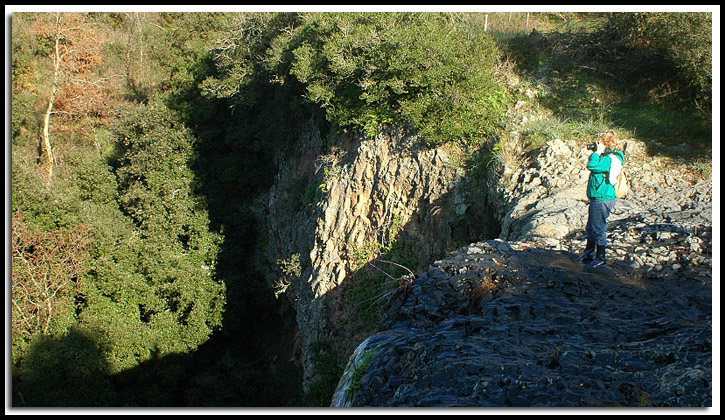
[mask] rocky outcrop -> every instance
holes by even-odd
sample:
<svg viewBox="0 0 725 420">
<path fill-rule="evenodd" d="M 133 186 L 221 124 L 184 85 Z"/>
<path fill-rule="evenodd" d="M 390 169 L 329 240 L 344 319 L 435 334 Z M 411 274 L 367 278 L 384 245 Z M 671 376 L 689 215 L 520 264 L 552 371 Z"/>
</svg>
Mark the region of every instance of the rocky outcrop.
<svg viewBox="0 0 725 420">
<path fill-rule="evenodd" d="M 622 267 L 637 275 L 647 274 L 652 277 L 670 277 L 676 275 L 682 267 L 703 265 L 711 268 L 712 242 L 712 179 L 694 173 L 684 165 L 666 157 L 651 156 L 644 142 L 632 139 L 627 141 L 626 168 L 632 189 L 626 198 L 618 200 L 609 219 L 608 238 L 612 260 L 622 262 Z M 589 154 L 581 144 L 556 140 L 547 144 L 532 161 L 531 165 L 510 171 L 493 186 L 489 198 L 501 221 L 501 239 L 513 241 L 534 240 L 551 248 L 578 252 L 584 239 L 584 228 L 587 219 L 588 203 L 585 192 L 588 173 L 585 167 Z"/>
<path fill-rule="evenodd" d="M 301 361 L 305 371 L 304 386 L 308 386 L 315 378 L 313 347 L 316 342 L 325 341 L 331 345 L 334 355 L 344 360 L 367 333 L 359 329 L 357 317 L 344 301 L 350 278 L 375 251 L 388 245 L 396 237 L 404 236 L 409 243 L 415 244 L 416 257 L 423 267 L 463 243 L 453 239 L 451 226 L 485 208 L 485 188 L 466 178 L 461 165 L 455 164 L 446 148 L 428 148 L 414 135 L 401 128 L 392 128 L 372 138 L 362 139 L 350 134 L 323 140 L 311 121 L 305 136 L 281 159 L 279 173 L 264 208 L 267 218 L 266 254 L 268 261 L 279 264 L 270 271 L 268 283 L 294 303 L 301 342 Z"/>
<path fill-rule="evenodd" d="M 266 216 L 266 240 L 261 244 L 270 266 L 268 283 L 293 303 L 296 311 L 305 389 L 316 380 L 314 347 L 326 341 L 334 358 L 343 359 L 363 343 L 351 358 L 348 377 L 357 357 L 365 356 L 371 367 L 349 404 L 358 405 L 708 405 L 711 388 L 711 345 L 712 193 L 711 180 L 687 171 L 687 167 L 669 159 L 651 156 L 644 143 L 629 139 L 626 169 L 631 181 L 631 194 L 618 202 L 609 220 L 609 278 L 599 278 L 564 263 L 583 247 L 587 207 L 585 193 L 587 152 L 581 143 L 556 139 L 528 156 L 527 164 L 503 170 L 483 181 L 467 175 L 453 149 L 424 147 L 416 136 L 402 128 L 392 128 L 366 140 L 350 135 L 322 138 L 311 121 L 305 136 L 280 158 L 279 174 L 261 210 Z M 377 251 L 389 245 L 398 234 L 414 245 L 420 276 L 396 279 L 387 293 L 388 311 L 374 336 L 361 327 L 360 316 L 345 299 L 357 272 Z M 492 219 L 501 226 L 497 242 L 479 242 L 486 238 L 474 224 Z M 518 308 L 521 323 L 506 325 L 511 319 L 506 308 Z M 337 405 L 349 388 L 345 379 L 340 382 Z M 440 258 L 467 242 L 473 244 L 446 258 Z M 597 372 L 594 382 L 584 382 L 587 372 Z M 672 379 L 654 386 L 657 375 Z M 567 389 L 562 398 L 546 392 Z M 642 310 L 641 301 L 660 302 Z M 683 313 L 668 314 L 665 308 L 675 308 Z M 455 391 L 457 378 L 465 392 Z M 544 363 L 542 353 L 553 357 Z M 460 352 L 467 348 L 472 359 Z M 577 388 L 565 388 L 578 381 Z"/>
<path fill-rule="evenodd" d="M 489 204 L 496 209 L 503 230 L 499 240 L 472 244 L 433 264 L 430 269 L 414 278 L 400 279 L 399 287 L 392 292 L 378 333 L 367 338 L 354 353 L 345 372 L 358 371 L 357 377 L 343 376 L 332 405 L 383 406 L 704 406 L 712 405 L 712 182 L 688 171 L 687 167 L 668 159 L 650 156 L 642 142 L 630 140 L 626 166 L 633 190 L 626 199 L 619 200 L 610 219 L 608 269 L 589 273 L 569 260 L 581 250 L 587 209 L 584 191 L 587 173 L 584 169 L 586 153 L 578 143 L 557 140 L 540 149 L 528 165 L 507 171 L 490 187 Z M 366 355 L 365 366 L 359 366 L 361 354 Z"/>
<path fill-rule="evenodd" d="M 554 140 L 546 145 L 532 160 L 530 165 L 507 170 L 491 188 L 490 200 L 501 222 L 501 238 L 507 240 L 542 238 L 560 240 L 573 237 L 586 224 L 587 212 L 586 184 L 589 173 L 585 168 L 589 152 L 579 143 Z M 631 192 L 625 199 L 619 200 L 610 220 L 615 223 L 627 218 L 647 219 L 650 223 L 677 225 L 691 230 L 698 226 L 711 227 L 712 213 L 711 205 L 712 193 L 711 179 L 698 176 L 671 159 L 651 156 L 644 142 L 632 139 L 627 141 L 626 170 L 631 182 Z"/>
<path fill-rule="evenodd" d="M 712 406 L 712 330 L 711 279 L 705 272 L 664 280 L 628 277 L 615 268 L 590 273 L 571 261 L 572 253 L 533 246 L 527 242 L 486 241 L 469 245 L 435 264 L 426 272 L 400 286 L 386 304 L 390 307 L 380 325 L 381 331 L 365 340 L 356 351 L 346 371 L 362 370 L 356 379 L 344 377 L 332 401 L 335 406 L 551 407 L 614 406 Z M 360 367 L 362 353 L 369 355 L 365 366 Z"/>
</svg>

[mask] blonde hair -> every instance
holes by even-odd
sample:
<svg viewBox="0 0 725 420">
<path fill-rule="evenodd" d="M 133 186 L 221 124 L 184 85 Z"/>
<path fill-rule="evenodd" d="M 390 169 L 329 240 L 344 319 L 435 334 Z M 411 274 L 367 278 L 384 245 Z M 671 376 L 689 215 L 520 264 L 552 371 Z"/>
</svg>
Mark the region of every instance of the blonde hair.
<svg viewBox="0 0 725 420">
<path fill-rule="evenodd" d="M 603 144 L 606 148 L 610 149 L 615 150 L 621 149 L 622 145 L 622 142 L 618 135 L 612 130 L 608 130 L 599 134 L 599 142 Z"/>
</svg>

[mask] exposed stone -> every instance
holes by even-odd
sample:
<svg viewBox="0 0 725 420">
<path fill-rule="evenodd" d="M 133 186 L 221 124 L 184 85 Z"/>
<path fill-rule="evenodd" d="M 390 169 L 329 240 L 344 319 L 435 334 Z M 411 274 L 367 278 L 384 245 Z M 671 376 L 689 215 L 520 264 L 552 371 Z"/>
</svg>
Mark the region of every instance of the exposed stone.
<svg viewBox="0 0 725 420">
<path fill-rule="evenodd" d="M 291 281 L 286 295 L 295 305 L 300 333 L 305 388 L 316 379 L 312 349 L 317 340 L 328 340 L 336 357 L 348 356 L 370 334 L 355 328 L 357 315 L 346 309 L 344 294 L 359 263 L 359 250 L 389 244 L 393 219 L 416 249 L 420 263 L 439 258 L 470 236 L 472 244 L 435 263 L 416 278 L 399 279 L 386 300 L 387 310 L 374 341 L 380 347 L 363 377 L 354 405 L 560 406 L 577 405 L 707 405 L 711 403 L 712 181 L 691 173 L 676 162 L 648 155 L 645 143 L 629 139 L 625 167 L 632 186 L 629 197 L 618 200 L 609 220 L 608 278 L 585 273 L 566 261 L 583 248 L 587 211 L 585 162 L 589 153 L 577 142 L 555 140 L 528 157 L 526 166 L 503 168 L 484 185 L 468 177 L 451 150 L 423 148 L 416 136 L 395 127 L 368 140 L 343 135 L 326 144 L 311 124 L 307 136 L 281 160 L 278 178 L 268 197 L 266 255 L 270 263 L 300 253 L 301 275 Z M 502 229 L 498 239 L 477 243 L 478 233 L 461 234 L 469 220 L 481 220 L 490 210 Z M 271 269 L 268 281 L 272 286 L 280 274 Z"/>
<path fill-rule="evenodd" d="M 535 247 L 529 242 L 510 242 L 505 247 L 493 240 L 469 245 L 432 266 L 404 290 L 396 290 L 386 304 L 387 310 L 380 324 L 381 331 L 360 346 L 357 355 L 375 346 L 376 350 L 354 395 L 346 395 L 347 383 L 343 377 L 332 405 L 349 406 L 541 406 L 707 406 L 712 404 L 712 328 L 711 277 L 699 273 L 661 278 L 633 274 L 616 262 L 612 268 L 587 273 L 581 264 L 571 262 L 572 252 Z"/>
<path fill-rule="evenodd" d="M 587 208 L 584 169 L 586 152 L 557 141 L 542 148 L 529 167 L 503 171 L 498 183 L 492 185 L 488 200 L 501 219 L 502 233 L 498 240 L 474 243 L 434 263 L 429 270 L 406 282 L 390 294 L 375 341 L 379 349 L 369 363 L 357 393 L 344 399 L 348 384 L 342 379 L 332 405 L 388 406 L 711 406 L 712 398 L 712 180 L 700 178 L 679 165 L 647 156 L 644 144 L 631 139 L 626 169 L 633 188 L 627 199 L 619 199 L 610 218 L 608 268 L 589 273 L 570 259 L 583 249 Z M 542 184 L 530 189 L 527 183 L 539 178 Z M 560 168 L 573 167 L 568 176 Z"/>
<path fill-rule="evenodd" d="M 459 245 L 451 237 L 451 225 L 463 219 L 473 210 L 486 207 L 479 194 L 473 195 L 468 191 L 486 191 L 483 187 L 472 185 L 460 164 L 455 163 L 445 148 L 427 148 L 417 137 L 402 129 L 392 128 L 368 139 L 360 139 L 352 135 L 336 137 L 331 152 L 324 149 L 324 143 L 311 122 L 307 137 L 302 138 L 297 147 L 281 159 L 277 180 L 270 192 L 266 210 L 268 237 L 266 252 L 268 261 L 284 260 L 295 254 L 301 254 L 301 275 L 292 281 L 286 293 L 297 309 L 297 321 L 301 337 L 301 361 L 305 372 L 304 387 L 308 386 L 315 378 L 312 345 L 319 340 L 329 341 L 336 356 L 347 357 L 367 333 L 353 329 L 357 319 L 345 310 L 344 293 L 350 278 L 358 267 L 361 252 L 390 244 L 393 222 L 407 241 L 416 245 L 416 257 L 424 266 Z M 270 271 L 268 282 L 272 286 L 280 275 L 279 271 Z"/>
</svg>

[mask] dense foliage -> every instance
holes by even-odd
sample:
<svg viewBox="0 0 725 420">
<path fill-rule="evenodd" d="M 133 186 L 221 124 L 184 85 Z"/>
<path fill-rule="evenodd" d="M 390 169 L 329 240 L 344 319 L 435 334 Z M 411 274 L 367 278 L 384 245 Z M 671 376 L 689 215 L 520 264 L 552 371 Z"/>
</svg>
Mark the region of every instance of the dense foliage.
<svg viewBox="0 0 725 420">
<path fill-rule="evenodd" d="M 255 199 L 273 184 L 279 150 L 290 145 L 310 121 L 326 136 L 345 129 L 372 136 L 384 124 L 409 124 L 430 144 L 480 145 L 504 126 L 506 111 L 515 100 L 500 71 L 500 45 L 480 27 L 480 16 L 464 14 L 410 13 L 125 13 L 16 13 L 12 15 L 12 327 L 13 404 L 18 406 L 187 405 L 237 406 L 294 405 L 321 399 L 301 395 L 299 367 L 287 361 L 289 350 L 278 344 L 282 336 L 292 336 L 294 314 L 264 283 L 253 263 L 255 251 L 265 243 L 253 208 Z M 615 45 L 652 49 L 671 58 L 694 88 L 697 101 L 708 98 L 712 78 L 706 67 L 711 40 L 706 35 L 710 17 L 697 14 L 679 20 L 670 15 L 622 15 L 616 19 L 621 34 Z M 528 70 L 537 71 L 538 55 L 521 53 Z M 530 40 L 517 46 L 520 52 L 533 47 Z"/>
<path fill-rule="evenodd" d="M 504 115 L 510 100 L 507 90 L 496 76 L 497 51 L 493 39 L 485 33 L 477 33 L 448 16 L 424 13 L 342 14 L 315 14 L 304 21 L 300 39 L 295 41 L 291 73 L 307 85 L 307 96 L 327 109 L 327 117 L 339 126 L 358 128 L 373 136 L 379 126 L 403 119 L 409 121 L 429 142 L 438 144 L 458 141 L 476 143 L 502 125 Z"/>
<path fill-rule="evenodd" d="M 218 97 L 233 97 L 247 104 L 250 92 L 246 88 L 253 84 L 257 73 L 263 72 L 272 80 L 282 85 L 289 83 L 303 83 L 305 97 L 324 108 L 327 119 L 337 128 L 359 130 L 372 136 L 381 125 L 408 120 L 431 143 L 467 142 L 477 143 L 501 125 L 511 96 L 495 72 L 498 56 L 493 38 L 446 14 L 416 13 L 314 13 L 300 16 L 290 15 L 275 16 L 264 14 L 240 16 L 216 48 L 217 77 L 205 81 L 204 85 L 208 94 Z"/>
<path fill-rule="evenodd" d="M 613 15 L 613 23 L 624 43 L 634 48 L 645 50 L 662 55 L 673 62 L 686 86 L 690 87 L 709 113 L 711 107 L 712 73 L 713 66 L 712 59 L 713 55 L 712 46 L 712 15 L 708 13 L 697 13 L 693 12 L 679 13 L 617 13 Z"/>
<path fill-rule="evenodd" d="M 208 228 L 210 223 L 203 197 L 199 196 L 191 168 L 196 139 L 161 99 L 136 104 L 123 98 L 123 92 L 117 92 L 104 105 L 113 115 L 67 113 L 68 106 L 57 105 L 50 127 L 56 170 L 50 175 L 41 168 L 47 165 L 34 149 L 36 122 L 50 89 L 42 75 L 51 62 L 42 51 L 45 32 L 23 31 L 50 20 L 47 14 L 14 15 L 16 60 L 13 68 L 26 68 L 17 91 L 32 95 L 42 105 L 21 107 L 15 118 L 13 145 L 13 319 L 18 321 L 13 329 L 14 397 L 29 405 L 60 405 L 113 404 L 114 399 L 97 400 L 90 388 L 94 375 L 113 375 L 156 357 L 194 351 L 221 327 L 226 296 L 224 283 L 214 274 L 221 236 Z M 74 23 L 83 25 L 87 32 L 101 31 L 110 36 L 116 32 L 98 15 L 74 15 Z M 84 98 L 63 88 L 75 83 L 73 78 L 60 79 L 57 100 L 69 96 L 77 105 Z M 74 370 L 68 382 L 89 382 L 75 391 L 60 377 L 48 382 L 47 373 L 60 371 Z M 73 39 L 63 37 L 60 42 L 73 51 Z M 98 360 L 94 368 L 82 369 L 84 361 Z M 88 72 L 107 71 L 92 62 Z M 48 350 L 54 347 L 65 348 L 62 356 Z M 113 40 L 101 45 L 113 52 Z M 111 52 L 104 60 L 120 59 Z M 64 392 L 53 392 L 60 385 Z"/>
</svg>

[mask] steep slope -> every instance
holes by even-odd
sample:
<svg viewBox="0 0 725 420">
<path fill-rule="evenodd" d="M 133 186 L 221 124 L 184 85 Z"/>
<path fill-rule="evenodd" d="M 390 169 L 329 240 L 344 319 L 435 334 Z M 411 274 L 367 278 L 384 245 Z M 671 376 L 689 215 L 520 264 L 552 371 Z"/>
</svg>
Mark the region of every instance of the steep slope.
<svg viewBox="0 0 725 420">
<path fill-rule="evenodd" d="M 629 170 L 633 193 L 618 202 L 610 219 L 608 268 L 591 273 L 569 260 L 581 251 L 586 213 L 582 169 L 587 154 L 579 144 L 557 140 L 543 147 L 528 166 L 509 171 L 510 176 L 500 178 L 489 197 L 502 220 L 501 239 L 471 244 L 434 263 L 427 271 L 401 285 L 385 302 L 387 308 L 377 334 L 367 337 L 353 354 L 333 400 L 333 405 L 390 406 L 712 406 L 712 180 L 691 174 L 685 166 L 646 155 L 643 143 L 630 139 Z"/>
<path fill-rule="evenodd" d="M 412 270 L 423 267 L 466 241 L 477 240 L 478 236 L 466 238 L 453 231 L 454 227 L 468 224 L 466 220 L 483 219 L 486 188 L 467 178 L 464 171 L 446 148 L 428 148 L 414 135 L 401 128 L 392 128 L 372 138 L 361 139 L 353 135 L 345 135 L 323 141 L 310 120 L 308 134 L 281 160 L 279 172 L 264 209 L 267 219 L 266 256 L 273 266 L 267 282 L 292 301 L 296 309 L 306 387 L 315 379 L 313 346 L 321 341 L 331 343 L 333 358 L 343 361 L 369 331 L 362 324 L 359 311 L 349 294 L 352 287 L 371 280 L 361 272 L 373 269 L 367 263 L 393 249 L 397 249 L 394 263 Z M 375 266 L 391 272 L 392 265 L 386 262 Z"/>
</svg>

